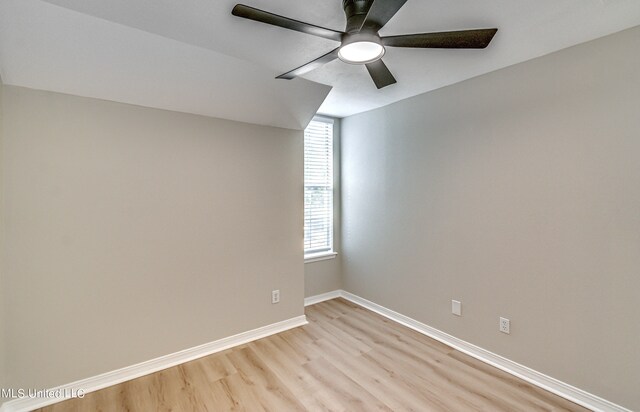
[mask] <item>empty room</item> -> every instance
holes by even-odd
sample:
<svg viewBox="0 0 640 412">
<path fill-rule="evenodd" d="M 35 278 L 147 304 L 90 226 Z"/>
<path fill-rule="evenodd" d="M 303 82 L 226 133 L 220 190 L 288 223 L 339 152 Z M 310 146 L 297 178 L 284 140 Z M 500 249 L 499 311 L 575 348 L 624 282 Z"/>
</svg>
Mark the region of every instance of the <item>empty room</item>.
<svg viewBox="0 0 640 412">
<path fill-rule="evenodd" d="M 0 0 L 0 412 L 123 411 L 437 411 L 640 411 L 640 0 L 331 0 Z"/>
</svg>

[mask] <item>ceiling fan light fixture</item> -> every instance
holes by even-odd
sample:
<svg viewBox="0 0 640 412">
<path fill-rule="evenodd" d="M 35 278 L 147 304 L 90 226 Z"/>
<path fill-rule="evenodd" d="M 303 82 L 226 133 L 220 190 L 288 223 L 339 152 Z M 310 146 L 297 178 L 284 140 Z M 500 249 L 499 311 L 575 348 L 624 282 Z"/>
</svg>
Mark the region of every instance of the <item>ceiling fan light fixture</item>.
<svg viewBox="0 0 640 412">
<path fill-rule="evenodd" d="M 371 41 L 356 41 L 343 45 L 340 49 L 338 55 L 341 60 L 347 63 L 354 64 L 367 64 L 378 60 L 384 56 L 385 52 L 385 48 L 379 43 Z"/>
<path fill-rule="evenodd" d="M 487 47 L 498 30 L 497 28 L 464 30 L 444 32 L 420 33 L 380 37 L 379 32 L 404 5 L 408 0 L 342 0 L 343 7 L 346 17 L 346 26 L 344 32 L 300 21 L 242 4 L 236 4 L 232 10 L 234 16 L 339 42 L 339 46 L 321 56 L 277 77 L 279 79 L 291 79 L 302 76 L 309 72 L 337 59 L 352 64 L 364 65 L 377 88 L 381 89 L 396 83 L 396 79 L 381 58 L 385 55 L 385 47 L 394 47 L 432 49 L 482 49 Z"/>
</svg>

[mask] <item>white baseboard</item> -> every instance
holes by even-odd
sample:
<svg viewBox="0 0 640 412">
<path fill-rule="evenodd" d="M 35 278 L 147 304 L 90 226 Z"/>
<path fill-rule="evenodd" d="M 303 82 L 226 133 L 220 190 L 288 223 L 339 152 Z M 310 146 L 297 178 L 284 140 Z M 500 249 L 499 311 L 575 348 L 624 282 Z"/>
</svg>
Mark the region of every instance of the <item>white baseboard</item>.
<svg viewBox="0 0 640 412">
<path fill-rule="evenodd" d="M 57 387 L 51 390 L 58 390 L 62 393 L 69 393 L 73 390 L 82 389 L 84 393 L 88 393 L 143 376 L 221 351 L 281 332 L 307 324 L 306 316 L 300 316 L 225 338 L 154 359 L 113 371 Z M 5 402 L 0 408 L 0 412 L 16 412 L 29 411 L 62 401 L 67 398 L 26 398 L 16 399 Z"/>
<path fill-rule="evenodd" d="M 305 298 L 304 303 L 305 307 L 322 302 L 328 300 L 334 299 L 342 296 L 340 290 L 333 291 L 317 295 Z"/>
<path fill-rule="evenodd" d="M 375 303 L 343 290 L 339 290 L 304 299 L 315 303 L 325 300 L 324 296 L 339 296 L 396 322 L 426 335 L 470 356 L 524 380 L 532 384 L 594 411 L 603 412 L 631 412 L 630 410 L 563 382 L 467 342 Z"/>
<path fill-rule="evenodd" d="M 611 412 L 631 412 L 630 410 L 592 394 L 529 368 L 462 340 L 406 316 L 343 290 L 337 290 L 304 299 L 305 306 L 341 297 L 450 346 L 457 350 L 551 392 L 594 411 Z M 81 388 L 87 393 L 142 376 L 227 349 L 239 345 L 293 328 L 307 324 L 305 315 L 294 318 L 182 351 L 118 370 L 53 388 L 65 391 Z M 25 398 L 5 402 L 0 408 L 0 412 L 17 412 L 28 411 L 61 401 L 61 399 Z"/>
</svg>

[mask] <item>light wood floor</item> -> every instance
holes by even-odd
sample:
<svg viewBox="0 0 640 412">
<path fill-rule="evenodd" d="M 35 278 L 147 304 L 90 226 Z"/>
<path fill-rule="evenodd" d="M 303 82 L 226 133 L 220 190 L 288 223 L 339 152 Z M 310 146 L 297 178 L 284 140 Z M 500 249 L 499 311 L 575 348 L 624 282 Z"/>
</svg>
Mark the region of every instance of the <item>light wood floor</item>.
<svg viewBox="0 0 640 412">
<path fill-rule="evenodd" d="M 377 411 L 581 411 L 585 409 L 461 353 L 447 346 L 342 299 L 335 299 L 305 308 L 310 325 L 301 327 L 89 394 L 85 398 L 66 401 L 47 407 L 41 411 L 213 411 L 238 410 L 253 411 Z"/>
</svg>

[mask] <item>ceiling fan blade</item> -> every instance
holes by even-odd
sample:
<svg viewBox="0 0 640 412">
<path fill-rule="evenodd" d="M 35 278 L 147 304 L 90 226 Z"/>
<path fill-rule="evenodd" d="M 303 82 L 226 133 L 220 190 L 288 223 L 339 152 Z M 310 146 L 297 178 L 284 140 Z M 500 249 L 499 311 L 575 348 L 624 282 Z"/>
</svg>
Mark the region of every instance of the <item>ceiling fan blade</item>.
<svg viewBox="0 0 640 412">
<path fill-rule="evenodd" d="M 337 41 L 342 41 L 344 33 L 342 32 L 318 26 L 292 19 L 255 8 L 241 4 L 237 4 L 231 12 L 235 16 L 245 18 L 264 23 L 316 36 Z"/>
<path fill-rule="evenodd" d="M 290 80 L 294 78 L 305 74 L 317 68 L 338 58 L 338 52 L 340 48 L 336 48 L 330 52 L 320 57 L 297 68 L 281 75 L 276 78 L 279 79 L 285 79 Z"/>
<path fill-rule="evenodd" d="M 363 23 L 361 30 L 372 30 L 377 32 L 379 30 L 395 15 L 406 2 L 408 0 L 374 0 Z"/>
<path fill-rule="evenodd" d="M 482 29 L 446 32 L 430 33 L 414 34 L 384 37 L 381 40 L 385 46 L 396 47 L 421 48 L 442 48 L 481 49 L 487 47 L 499 29 L 493 28 L 491 29 Z"/>
<path fill-rule="evenodd" d="M 381 59 L 371 63 L 366 64 L 366 67 L 374 82 L 377 88 L 381 89 L 392 84 L 396 84 L 396 80 L 382 60 Z"/>
</svg>

